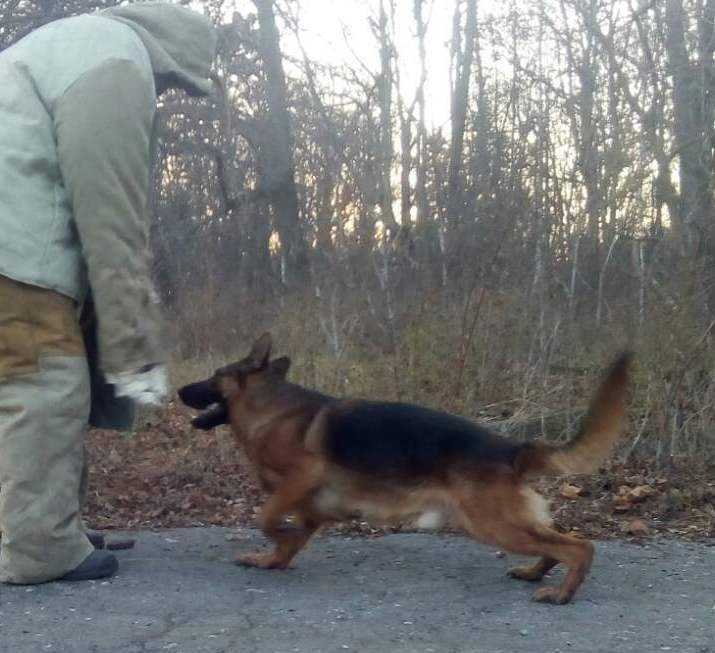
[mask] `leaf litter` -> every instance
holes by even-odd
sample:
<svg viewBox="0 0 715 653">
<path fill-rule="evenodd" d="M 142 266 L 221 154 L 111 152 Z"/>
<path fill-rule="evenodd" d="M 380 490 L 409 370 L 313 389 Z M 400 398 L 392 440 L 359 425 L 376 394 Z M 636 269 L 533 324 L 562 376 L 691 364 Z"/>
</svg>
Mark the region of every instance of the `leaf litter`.
<svg viewBox="0 0 715 653">
<path fill-rule="evenodd" d="M 87 520 L 91 528 L 124 530 L 219 525 L 238 529 L 255 527 L 258 508 L 262 502 L 262 493 L 226 427 L 207 432 L 192 429 L 190 422 L 191 416 L 182 406 L 172 403 L 167 409 L 144 417 L 131 437 L 110 431 L 93 430 L 88 434 L 87 446 L 91 465 Z M 667 470 L 657 469 L 652 463 L 610 464 L 592 475 L 536 481 L 535 485 L 550 501 L 557 529 L 591 538 L 627 537 L 638 540 L 657 534 L 699 539 L 715 538 L 715 469 L 700 460 L 672 463 Z M 368 536 L 415 529 L 409 524 L 380 529 L 359 520 L 334 527 L 333 532 Z"/>
</svg>

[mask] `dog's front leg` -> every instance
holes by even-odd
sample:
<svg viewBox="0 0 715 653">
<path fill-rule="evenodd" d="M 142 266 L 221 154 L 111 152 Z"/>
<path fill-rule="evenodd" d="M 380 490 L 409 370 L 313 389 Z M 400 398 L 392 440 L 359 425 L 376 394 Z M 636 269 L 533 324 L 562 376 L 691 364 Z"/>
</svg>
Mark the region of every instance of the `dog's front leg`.
<svg viewBox="0 0 715 653">
<path fill-rule="evenodd" d="M 263 507 L 259 522 L 264 533 L 274 544 L 274 550 L 248 553 L 237 557 L 236 563 L 266 569 L 282 569 L 288 567 L 292 559 L 305 545 L 318 528 L 321 522 L 307 507 L 310 503 L 310 495 L 319 487 L 322 476 L 322 466 L 311 458 L 292 471 L 276 489 Z M 300 525 L 284 525 L 284 518 L 296 511 L 300 513 L 301 521 Z"/>
<path fill-rule="evenodd" d="M 273 550 L 248 553 L 239 555 L 236 560 L 237 564 L 265 569 L 286 569 L 294 557 L 307 543 L 318 527 L 317 523 L 313 525 L 300 527 L 281 527 L 271 532 L 269 536 L 274 545 Z"/>
</svg>

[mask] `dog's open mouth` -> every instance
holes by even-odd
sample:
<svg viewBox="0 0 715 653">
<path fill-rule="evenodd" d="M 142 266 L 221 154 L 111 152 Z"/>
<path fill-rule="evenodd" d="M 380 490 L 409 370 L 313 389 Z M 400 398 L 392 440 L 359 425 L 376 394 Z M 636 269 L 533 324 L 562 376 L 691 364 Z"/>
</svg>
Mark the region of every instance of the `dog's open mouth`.
<svg viewBox="0 0 715 653">
<path fill-rule="evenodd" d="M 212 388 L 211 382 L 207 380 L 185 385 L 177 391 L 182 402 L 186 405 L 202 412 L 192 420 L 192 425 L 196 428 L 202 430 L 210 430 L 218 426 L 228 423 L 228 412 L 222 396 Z"/>
<path fill-rule="evenodd" d="M 202 430 L 210 430 L 218 426 L 228 423 L 228 413 L 225 404 L 222 402 L 211 406 L 202 412 L 192 420 L 192 425 L 196 428 Z"/>
</svg>

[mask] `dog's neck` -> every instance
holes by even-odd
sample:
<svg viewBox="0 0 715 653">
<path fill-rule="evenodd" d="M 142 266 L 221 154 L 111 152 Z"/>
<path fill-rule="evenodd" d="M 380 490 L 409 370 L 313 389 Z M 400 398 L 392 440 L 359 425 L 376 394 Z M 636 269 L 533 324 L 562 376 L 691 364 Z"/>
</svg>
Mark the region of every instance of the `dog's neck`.
<svg viewBox="0 0 715 653">
<path fill-rule="evenodd" d="M 246 444 L 250 442 L 262 432 L 267 425 L 276 420 L 297 409 L 305 410 L 307 398 L 309 407 L 315 403 L 315 411 L 324 403 L 332 398 L 319 395 L 297 385 L 289 383 L 283 380 L 259 381 L 249 383 L 237 397 L 227 402 L 231 428 L 236 438 Z"/>
</svg>

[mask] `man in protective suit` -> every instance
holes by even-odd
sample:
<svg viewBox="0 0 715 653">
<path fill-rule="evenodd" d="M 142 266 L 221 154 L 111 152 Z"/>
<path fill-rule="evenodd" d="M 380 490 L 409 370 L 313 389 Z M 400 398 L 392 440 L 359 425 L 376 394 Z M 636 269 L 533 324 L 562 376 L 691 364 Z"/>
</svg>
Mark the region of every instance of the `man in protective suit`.
<svg viewBox="0 0 715 653">
<path fill-rule="evenodd" d="M 94 547 L 83 528 L 80 512 L 86 487 L 84 436 L 88 422 L 107 428 L 127 428 L 131 423 L 133 402 L 160 404 L 167 395 L 158 306 L 150 282 L 149 224 L 146 207 L 157 95 L 169 88 L 180 88 L 195 96 L 211 93 L 210 69 L 216 48 L 216 34 L 208 19 L 186 8 L 157 2 L 146 2 L 60 20 L 40 28 L 0 54 L 0 320 L 0 583 L 37 583 L 56 579 L 81 580 L 110 576 L 118 569 L 114 555 Z"/>
</svg>

